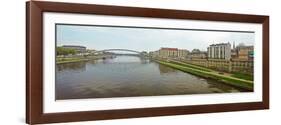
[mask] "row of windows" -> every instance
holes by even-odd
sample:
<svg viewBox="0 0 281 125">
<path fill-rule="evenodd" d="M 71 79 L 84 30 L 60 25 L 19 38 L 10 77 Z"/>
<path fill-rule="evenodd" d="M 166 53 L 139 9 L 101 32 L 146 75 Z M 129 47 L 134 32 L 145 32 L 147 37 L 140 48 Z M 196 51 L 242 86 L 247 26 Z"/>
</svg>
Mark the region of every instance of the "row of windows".
<svg viewBox="0 0 281 125">
<path fill-rule="evenodd" d="M 225 47 L 219 46 L 221 47 L 212 47 L 208 48 L 211 49 L 209 51 L 210 55 L 215 57 L 219 57 L 219 55 L 221 55 L 225 54 Z M 213 52 L 214 50 L 214 54 Z"/>
<path fill-rule="evenodd" d="M 207 63 L 209 64 L 207 65 L 221 65 L 228 66 L 229 64 L 229 62 L 221 62 L 215 61 L 211 61 Z M 232 62 L 232 66 L 253 66 L 253 63 L 246 63 L 236 62 Z M 205 61 L 201 62 L 197 62 L 195 61 L 191 63 L 200 64 L 206 64 L 206 62 Z"/>
</svg>

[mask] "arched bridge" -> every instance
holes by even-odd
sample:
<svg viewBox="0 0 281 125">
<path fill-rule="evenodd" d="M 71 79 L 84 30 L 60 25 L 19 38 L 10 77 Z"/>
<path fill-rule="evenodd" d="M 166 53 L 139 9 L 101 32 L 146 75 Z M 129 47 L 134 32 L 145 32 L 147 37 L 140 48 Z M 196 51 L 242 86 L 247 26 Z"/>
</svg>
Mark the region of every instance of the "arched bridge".
<svg viewBox="0 0 281 125">
<path fill-rule="evenodd" d="M 139 54 L 141 54 L 143 53 L 138 51 L 126 49 L 103 49 L 105 50 L 101 50 L 92 52 L 93 53 L 108 52 L 113 51 L 119 51 L 132 52 Z"/>
<path fill-rule="evenodd" d="M 141 57 L 149 56 L 145 53 L 133 50 L 127 49 L 103 49 L 105 50 L 100 50 L 91 52 L 91 54 L 98 54 L 102 53 L 105 54 L 103 52 L 120 51 L 127 52 L 132 52 L 137 54 L 123 54 L 126 55 L 134 55 L 143 56 Z"/>
</svg>

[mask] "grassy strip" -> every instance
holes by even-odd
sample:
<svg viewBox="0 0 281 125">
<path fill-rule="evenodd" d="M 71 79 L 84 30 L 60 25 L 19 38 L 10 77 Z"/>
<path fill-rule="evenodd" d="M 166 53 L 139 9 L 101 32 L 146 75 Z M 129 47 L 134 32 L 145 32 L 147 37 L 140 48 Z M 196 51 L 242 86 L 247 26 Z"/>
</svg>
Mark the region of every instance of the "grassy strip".
<svg viewBox="0 0 281 125">
<path fill-rule="evenodd" d="M 214 70 L 198 66 L 195 65 L 182 62 L 173 60 L 169 61 L 175 64 L 178 64 L 184 66 L 186 66 L 192 68 L 201 70 L 209 72 L 215 71 Z M 253 75 L 245 74 L 246 73 L 233 72 L 235 73 L 231 73 L 231 77 L 233 77 L 241 79 L 253 81 Z"/>
<path fill-rule="evenodd" d="M 253 75 L 246 74 L 240 73 L 234 73 L 230 76 L 242 79 L 249 80 L 253 81 Z"/>
<path fill-rule="evenodd" d="M 249 90 L 253 90 L 253 81 L 245 80 L 229 76 L 221 75 L 222 74 L 217 74 L 212 72 L 208 72 L 192 68 L 176 64 L 162 61 L 158 60 L 154 60 L 157 62 L 163 65 L 165 65 L 182 71 L 185 72 L 206 78 L 209 78 L 217 80 L 230 85 L 245 89 Z"/>
<path fill-rule="evenodd" d="M 205 68 L 190 64 L 182 62 L 172 60 L 169 62 L 175 63 L 173 64 L 177 64 L 188 67 L 195 69 L 202 70 L 203 71 L 210 72 L 213 70 Z"/>
</svg>

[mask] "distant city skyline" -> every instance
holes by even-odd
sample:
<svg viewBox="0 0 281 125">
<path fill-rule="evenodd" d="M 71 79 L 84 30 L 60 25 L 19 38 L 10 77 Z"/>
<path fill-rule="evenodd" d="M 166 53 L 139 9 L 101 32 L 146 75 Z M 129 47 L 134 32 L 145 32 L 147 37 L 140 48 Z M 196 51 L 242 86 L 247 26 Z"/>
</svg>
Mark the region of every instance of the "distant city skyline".
<svg viewBox="0 0 281 125">
<path fill-rule="evenodd" d="M 74 25 L 57 25 L 57 29 L 56 33 L 57 39 L 57 46 L 68 45 L 78 45 L 87 47 L 87 49 L 93 49 L 98 50 L 118 48 L 119 49 L 127 49 L 139 51 L 153 51 L 158 50 L 162 47 L 185 49 L 191 51 L 194 49 L 198 49 L 202 51 L 206 51 L 208 46 L 212 44 L 225 43 L 229 42 L 233 46 L 234 41 L 236 46 L 242 43 L 246 45 L 254 45 L 254 33 L 242 32 L 234 32 L 212 31 L 184 30 L 164 29 L 137 28 L 117 27 L 86 26 Z"/>
</svg>

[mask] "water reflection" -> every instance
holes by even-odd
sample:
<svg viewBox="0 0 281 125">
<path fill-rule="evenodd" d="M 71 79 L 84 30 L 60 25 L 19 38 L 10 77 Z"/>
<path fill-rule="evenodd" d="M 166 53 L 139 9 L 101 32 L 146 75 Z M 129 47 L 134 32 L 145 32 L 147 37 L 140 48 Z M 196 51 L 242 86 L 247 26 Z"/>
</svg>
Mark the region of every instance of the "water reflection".
<svg viewBox="0 0 281 125">
<path fill-rule="evenodd" d="M 57 64 L 56 67 L 57 71 L 71 70 L 76 71 L 80 71 L 81 72 L 86 70 L 86 62 L 74 62 L 76 63 L 71 63 L 61 64 Z"/>
<path fill-rule="evenodd" d="M 103 59 L 85 62 L 63 64 L 57 65 L 56 78 L 56 99 L 69 99 L 92 98 L 124 97 L 141 96 L 173 95 L 184 94 L 193 94 L 216 93 L 238 92 L 243 91 L 238 89 L 218 82 L 213 80 L 205 79 L 167 67 L 163 65 L 160 65 L 147 59 L 140 58 L 135 56 L 117 56 L 116 58 L 108 59 Z"/>
<path fill-rule="evenodd" d="M 161 75 L 167 73 L 173 73 L 177 71 L 179 70 L 177 70 L 163 65 L 158 65 L 159 70 Z"/>
</svg>

